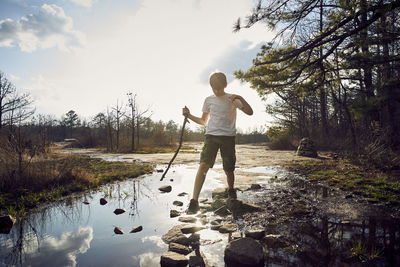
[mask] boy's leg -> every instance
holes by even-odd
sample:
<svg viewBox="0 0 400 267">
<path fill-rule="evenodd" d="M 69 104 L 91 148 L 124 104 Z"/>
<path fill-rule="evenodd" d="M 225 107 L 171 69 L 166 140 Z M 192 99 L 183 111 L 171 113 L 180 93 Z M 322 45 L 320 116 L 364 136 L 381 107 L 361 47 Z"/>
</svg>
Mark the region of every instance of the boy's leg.
<svg viewBox="0 0 400 267">
<path fill-rule="evenodd" d="M 234 179 L 235 181 L 234 171 L 225 171 L 226 177 L 227 175 L 227 180 L 228 188 L 229 190 L 233 190 L 234 188 Z"/>
<path fill-rule="evenodd" d="M 193 192 L 193 199 L 197 201 L 198 201 L 199 195 L 205 179 L 207 173 L 210 167 L 207 163 L 203 162 L 201 162 L 198 169 L 195 180 Z"/>
</svg>

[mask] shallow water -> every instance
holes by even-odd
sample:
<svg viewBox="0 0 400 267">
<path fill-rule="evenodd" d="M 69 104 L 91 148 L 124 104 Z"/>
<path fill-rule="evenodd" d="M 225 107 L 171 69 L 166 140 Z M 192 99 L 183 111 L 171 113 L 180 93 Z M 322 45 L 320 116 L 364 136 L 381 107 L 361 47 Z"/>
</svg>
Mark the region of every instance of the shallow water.
<svg viewBox="0 0 400 267">
<path fill-rule="evenodd" d="M 33 212 L 13 227 L 10 234 L 0 236 L 0 265 L 38 266 L 160 266 L 160 255 L 169 248 L 160 238 L 173 226 L 179 224 L 178 217 L 170 218 L 169 213 L 172 208 L 183 212 L 189 201 L 189 194 L 179 198 L 178 194 L 184 192 L 191 193 L 197 166 L 175 165 L 170 170 L 164 181 L 160 182 L 161 172 L 105 186 L 98 191 L 72 196 Z M 361 214 L 354 215 L 350 208 L 356 209 L 357 198 L 346 200 L 342 193 L 319 185 L 312 185 L 300 177 L 287 173 L 279 167 L 270 167 L 266 166 L 246 169 L 238 167 L 238 171 L 249 172 L 261 178 L 262 190 L 249 190 L 238 192 L 238 199 L 267 206 L 265 212 L 234 219 L 242 233 L 249 229 L 267 228 L 267 234 L 277 234 L 282 236 L 279 241 L 279 246 L 262 243 L 265 249 L 266 265 L 271 266 L 305 265 L 314 266 L 372 265 L 387 266 L 400 264 L 399 253 L 400 235 L 399 220 L 388 217 L 367 217 Z M 230 236 L 208 229 L 199 232 L 201 239 L 200 249 L 211 266 L 224 266 L 224 250 Z M 216 165 L 214 169 L 209 171 L 200 197 L 210 199 L 213 189 L 226 186 L 218 179 L 220 166 Z M 300 204 L 304 206 L 315 206 L 322 210 L 293 216 L 288 216 L 293 207 Z M 345 209 L 347 204 L 351 207 L 341 215 L 338 211 L 329 212 L 330 201 L 343 199 L 349 202 L 331 202 Z M 162 193 L 157 189 L 163 185 L 172 185 L 171 193 Z M 116 225 L 124 230 L 124 235 L 117 235 L 112 231 Z M 143 231 L 136 233 L 129 233 L 132 227 L 143 226 Z M 127 211 L 119 216 L 112 213 L 117 208 L 123 208 Z M 185 204 L 180 208 L 171 203 L 178 199 Z M 104 196 L 109 202 L 103 206 L 98 201 Z M 361 243 L 360 254 L 354 253 L 359 241 Z M 210 221 L 216 217 L 209 212 L 206 216 Z M 371 259 L 371 251 L 378 254 L 377 258 Z M 166 166 L 156 166 L 161 169 Z"/>
</svg>

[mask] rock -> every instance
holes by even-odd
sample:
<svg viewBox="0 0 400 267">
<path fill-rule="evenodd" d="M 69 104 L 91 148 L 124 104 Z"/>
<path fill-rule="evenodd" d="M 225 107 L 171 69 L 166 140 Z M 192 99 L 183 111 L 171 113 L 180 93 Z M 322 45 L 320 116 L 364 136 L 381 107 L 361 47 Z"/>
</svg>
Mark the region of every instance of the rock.
<svg viewBox="0 0 400 267">
<path fill-rule="evenodd" d="M 187 266 L 188 262 L 188 260 L 184 255 L 171 251 L 167 251 L 162 254 L 160 261 L 161 266 L 164 267 L 182 267 Z"/>
<path fill-rule="evenodd" d="M 237 239 L 242 238 L 242 236 L 240 232 L 238 231 L 236 231 L 232 233 L 231 236 L 232 240 L 236 240 Z"/>
<path fill-rule="evenodd" d="M 143 230 L 143 227 L 142 226 L 138 226 L 138 227 L 131 228 L 133 229 L 129 232 L 131 233 L 134 233 L 139 232 Z"/>
<path fill-rule="evenodd" d="M 225 225 L 224 225 L 219 228 L 219 232 L 222 233 L 231 233 L 237 230 L 238 228 L 237 224 L 227 224 Z"/>
<path fill-rule="evenodd" d="M 297 149 L 297 155 L 299 156 L 314 157 L 314 158 L 318 157 L 316 149 L 315 149 L 313 141 L 309 138 L 304 138 L 300 140 L 300 143 Z"/>
<path fill-rule="evenodd" d="M 186 255 L 192 252 L 192 250 L 187 246 L 181 244 L 175 243 L 170 243 L 169 246 L 169 251 L 172 251 L 181 254 Z"/>
<path fill-rule="evenodd" d="M 181 225 L 177 225 L 170 229 L 167 233 L 162 236 L 162 240 L 166 243 L 168 244 L 172 243 L 176 243 L 184 245 L 188 245 L 189 243 L 189 239 L 182 233 L 181 228 L 182 228 L 188 225 L 187 224 L 183 224 Z"/>
<path fill-rule="evenodd" d="M 202 257 L 200 256 L 190 256 L 189 259 L 189 267 L 206 267 L 206 265 Z"/>
<path fill-rule="evenodd" d="M 212 193 L 212 197 L 213 199 L 222 198 L 226 198 L 228 197 L 228 193 L 226 188 L 218 188 L 214 189 Z"/>
<path fill-rule="evenodd" d="M 224 201 L 220 199 L 216 199 L 211 205 L 211 207 L 215 210 L 219 209 L 221 207 L 226 205 L 226 201 Z"/>
<path fill-rule="evenodd" d="M 181 228 L 182 233 L 186 234 L 193 233 L 206 229 L 207 228 L 193 225 L 189 225 Z"/>
<path fill-rule="evenodd" d="M 220 224 L 214 224 L 216 225 L 211 225 L 210 229 L 213 230 L 218 230 L 223 226 Z"/>
<path fill-rule="evenodd" d="M 279 248 L 283 248 L 287 246 L 287 244 L 282 240 L 282 236 L 278 234 L 274 235 L 275 234 L 268 234 L 270 235 L 266 235 L 263 239 L 263 243 L 267 245 L 270 248 L 274 249 Z"/>
<path fill-rule="evenodd" d="M 162 169 L 157 169 L 156 172 L 161 173 L 165 171 Z"/>
<path fill-rule="evenodd" d="M 114 213 L 117 215 L 124 213 L 125 213 L 125 209 L 122 209 L 118 208 L 114 210 Z"/>
<path fill-rule="evenodd" d="M 218 209 L 214 211 L 214 214 L 221 216 L 223 216 L 223 217 L 231 214 L 231 213 L 227 208 L 226 206 L 223 206 Z"/>
<path fill-rule="evenodd" d="M 7 234 L 9 234 L 13 226 L 16 221 L 16 220 L 13 216 L 7 215 L 3 216 L 0 216 L 0 233 Z"/>
<path fill-rule="evenodd" d="M 349 194 L 345 196 L 346 199 L 353 198 L 353 195 L 351 194 Z"/>
<path fill-rule="evenodd" d="M 212 210 L 212 206 L 207 204 L 208 205 L 200 205 L 199 208 L 201 210 L 208 211 Z"/>
<path fill-rule="evenodd" d="M 87 200 L 82 202 L 84 203 L 82 204 L 89 205 L 90 204 Z"/>
<path fill-rule="evenodd" d="M 123 230 L 119 227 L 115 227 L 114 229 L 114 233 L 117 234 L 123 234 Z"/>
<path fill-rule="evenodd" d="M 207 218 L 200 218 L 200 221 L 202 225 L 205 225 L 209 222 Z"/>
<path fill-rule="evenodd" d="M 158 189 L 162 192 L 171 192 L 172 188 L 170 185 L 164 185 L 166 186 L 162 186 Z"/>
<path fill-rule="evenodd" d="M 181 213 L 179 211 L 175 210 L 170 210 L 170 218 L 173 218 L 181 215 Z"/>
<path fill-rule="evenodd" d="M 173 180 L 175 179 L 170 179 L 171 182 L 175 181 Z"/>
<path fill-rule="evenodd" d="M 234 241 L 230 242 L 225 249 L 224 258 L 225 263 L 229 266 L 254 267 L 259 267 L 264 266 L 264 256 L 263 249 L 260 243 L 254 239 L 245 237 Z"/>
<path fill-rule="evenodd" d="M 180 197 L 187 195 L 189 194 L 185 192 L 183 192 L 177 195 Z"/>
<path fill-rule="evenodd" d="M 245 232 L 245 236 L 251 238 L 258 240 L 261 240 L 265 235 L 265 230 L 261 230 L 262 229 L 258 230 L 249 230 Z"/>
<path fill-rule="evenodd" d="M 188 239 L 189 239 L 189 243 L 193 246 L 195 247 L 200 245 L 200 234 L 196 233 L 194 233 L 190 235 Z"/>
<path fill-rule="evenodd" d="M 228 199 L 227 204 L 228 207 L 232 212 L 233 213 L 237 215 L 241 215 L 246 213 L 253 212 L 263 211 L 264 209 L 261 207 L 257 205 L 245 202 L 240 201 L 235 199 Z"/>
<path fill-rule="evenodd" d="M 175 201 L 174 200 L 173 205 L 179 206 L 183 206 L 183 202 L 179 201 Z"/>
<path fill-rule="evenodd" d="M 195 223 L 197 220 L 197 218 L 188 216 L 189 217 L 181 217 L 178 219 L 180 222 L 189 223 Z"/>
<path fill-rule="evenodd" d="M 222 219 L 217 219 L 212 221 L 209 223 L 212 225 L 219 225 L 222 221 Z"/>
<path fill-rule="evenodd" d="M 257 190 L 262 188 L 261 185 L 257 184 L 252 184 L 250 188 L 252 190 Z"/>
<path fill-rule="evenodd" d="M 101 198 L 100 200 L 100 204 L 103 205 L 107 204 L 108 203 L 106 199 L 105 198 Z"/>
</svg>

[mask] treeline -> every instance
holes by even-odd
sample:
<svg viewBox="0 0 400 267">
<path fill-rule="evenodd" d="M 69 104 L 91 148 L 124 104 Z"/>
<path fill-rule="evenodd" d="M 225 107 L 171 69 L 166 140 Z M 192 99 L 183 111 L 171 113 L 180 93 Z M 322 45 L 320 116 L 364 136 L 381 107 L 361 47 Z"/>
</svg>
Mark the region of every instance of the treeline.
<svg viewBox="0 0 400 267">
<path fill-rule="evenodd" d="M 394 168 L 399 166 L 400 134 L 400 49 L 399 0 L 361 0 L 353 1 L 331 0 L 261 0 L 244 22 L 239 19 L 235 26 L 235 31 L 251 27 L 256 23 L 261 22 L 278 32 L 273 41 L 264 45 L 249 70 L 240 70 L 235 73 L 237 78 L 250 83 L 262 98 L 273 95 L 277 98 L 274 103 L 267 106 L 267 112 L 275 117 L 278 122 L 275 127 L 269 128 L 269 136 L 282 146 L 292 147 L 301 137 L 311 137 L 319 149 L 327 149 L 350 152 L 356 155 L 362 155 L 380 167 Z"/>
</svg>

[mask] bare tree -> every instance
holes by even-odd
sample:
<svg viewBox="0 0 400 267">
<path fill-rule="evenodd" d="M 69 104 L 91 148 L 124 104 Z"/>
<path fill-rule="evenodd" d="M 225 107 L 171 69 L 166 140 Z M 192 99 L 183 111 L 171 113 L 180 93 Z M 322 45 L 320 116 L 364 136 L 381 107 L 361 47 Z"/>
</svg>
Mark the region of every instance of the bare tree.
<svg viewBox="0 0 400 267">
<path fill-rule="evenodd" d="M 125 115 L 125 111 L 123 111 L 123 104 L 119 105 L 118 100 L 117 101 L 116 107 L 112 108 L 115 113 L 116 129 L 116 147 L 117 151 L 119 149 L 120 125 L 121 118 Z"/>
<path fill-rule="evenodd" d="M 30 105 L 32 105 L 33 101 L 28 93 L 18 94 L 15 86 L 5 77 L 4 73 L 0 72 L 0 129 L 5 125 L 13 125 L 17 121 L 23 122 L 34 114 L 34 108 Z"/>
</svg>

